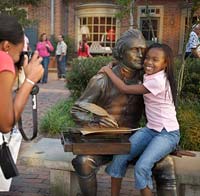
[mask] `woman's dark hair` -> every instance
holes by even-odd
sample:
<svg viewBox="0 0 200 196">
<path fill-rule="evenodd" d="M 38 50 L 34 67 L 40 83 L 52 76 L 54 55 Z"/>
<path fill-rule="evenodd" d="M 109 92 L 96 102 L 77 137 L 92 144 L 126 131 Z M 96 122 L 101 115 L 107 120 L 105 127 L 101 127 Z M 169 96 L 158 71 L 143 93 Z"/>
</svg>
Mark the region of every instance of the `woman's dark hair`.
<svg viewBox="0 0 200 196">
<path fill-rule="evenodd" d="M 24 32 L 22 27 L 18 22 L 16 17 L 12 16 L 4 15 L 0 15 L 0 42 L 4 41 L 8 41 L 15 45 L 20 43 L 24 41 Z"/>
<path fill-rule="evenodd" d="M 87 41 L 86 39 L 83 39 L 81 44 L 82 46 L 81 47 L 81 51 L 84 52 L 85 52 L 86 48 L 85 45 Z"/>
<path fill-rule="evenodd" d="M 151 45 L 146 49 L 146 50 L 143 56 L 143 63 L 146 56 L 146 55 L 150 49 L 154 48 L 158 48 L 162 50 L 163 50 L 165 56 L 165 60 L 167 65 L 165 69 L 166 74 L 170 84 L 172 95 L 173 101 L 176 106 L 177 96 L 177 92 L 176 83 L 174 75 L 174 67 L 173 52 L 171 48 L 166 44 L 155 43 Z"/>
<path fill-rule="evenodd" d="M 43 40 L 43 36 L 47 34 L 46 33 L 42 33 L 40 36 L 39 41 L 42 42 Z M 46 41 L 46 40 L 45 39 L 45 41 Z"/>
</svg>

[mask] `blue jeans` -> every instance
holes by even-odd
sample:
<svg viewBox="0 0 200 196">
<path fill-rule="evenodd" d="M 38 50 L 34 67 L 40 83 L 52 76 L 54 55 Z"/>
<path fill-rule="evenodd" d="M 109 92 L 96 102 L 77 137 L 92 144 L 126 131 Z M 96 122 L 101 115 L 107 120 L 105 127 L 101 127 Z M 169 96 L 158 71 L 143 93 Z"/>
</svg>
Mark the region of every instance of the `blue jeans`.
<svg viewBox="0 0 200 196">
<path fill-rule="evenodd" d="M 42 64 L 44 69 L 44 73 L 42 79 L 41 78 L 41 83 L 47 83 L 48 79 L 48 71 L 49 59 L 50 61 L 49 57 L 50 56 L 46 57 L 43 57 L 43 60 L 41 64 Z"/>
<path fill-rule="evenodd" d="M 129 139 L 131 143 L 131 147 L 130 154 L 124 155 L 117 155 L 113 156 L 113 159 L 110 165 L 106 168 L 106 172 L 111 176 L 115 178 L 121 178 L 125 176 L 126 170 L 129 162 L 135 158 L 139 156 L 139 158 L 136 163 L 134 171 L 135 179 L 135 185 L 137 189 L 143 189 L 147 187 L 147 186 L 151 189 L 153 189 L 152 177 L 152 169 L 156 162 L 157 162 L 163 158 L 175 149 L 180 139 L 180 135 L 179 130 L 168 132 L 164 129 L 160 132 L 144 127 L 131 136 Z"/>
<path fill-rule="evenodd" d="M 59 61 L 60 55 L 58 55 L 56 56 L 57 64 L 58 78 L 65 78 L 66 72 L 66 56 L 63 56 L 61 61 Z"/>
</svg>

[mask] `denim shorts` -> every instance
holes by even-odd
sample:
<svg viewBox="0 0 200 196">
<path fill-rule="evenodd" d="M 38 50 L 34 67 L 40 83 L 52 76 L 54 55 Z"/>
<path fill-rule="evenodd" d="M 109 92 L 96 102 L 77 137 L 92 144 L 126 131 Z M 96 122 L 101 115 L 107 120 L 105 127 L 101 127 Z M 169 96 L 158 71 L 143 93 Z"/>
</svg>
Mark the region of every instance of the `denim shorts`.
<svg viewBox="0 0 200 196">
<path fill-rule="evenodd" d="M 114 155 L 111 163 L 107 166 L 106 171 L 109 175 L 115 178 L 121 178 L 125 176 L 126 170 L 129 162 L 135 158 L 139 157 L 135 165 L 134 171 L 135 181 L 135 187 L 138 189 L 143 189 L 147 187 L 147 186 L 151 189 L 153 189 L 152 177 L 152 169 L 154 164 L 173 151 L 177 146 L 180 139 L 180 134 L 179 130 L 172 131 L 168 132 L 164 129 L 160 132 L 144 127 L 132 135 L 129 139 L 131 143 L 131 149 L 129 154 L 123 155 Z"/>
</svg>

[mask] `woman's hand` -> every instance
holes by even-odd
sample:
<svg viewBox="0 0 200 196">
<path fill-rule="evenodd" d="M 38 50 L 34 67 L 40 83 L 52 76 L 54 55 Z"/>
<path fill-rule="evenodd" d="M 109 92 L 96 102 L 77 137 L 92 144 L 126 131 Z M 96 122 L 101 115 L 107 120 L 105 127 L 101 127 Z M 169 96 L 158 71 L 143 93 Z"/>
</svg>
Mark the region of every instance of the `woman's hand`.
<svg viewBox="0 0 200 196">
<path fill-rule="evenodd" d="M 25 73 L 26 78 L 27 78 L 35 83 L 36 83 L 40 80 L 42 76 L 44 71 L 43 67 L 41 63 L 43 58 L 39 57 L 38 51 L 35 51 L 30 61 L 31 62 L 28 62 L 28 58 L 25 54 L 24 66 L 23 64 Z"/>
</svg>

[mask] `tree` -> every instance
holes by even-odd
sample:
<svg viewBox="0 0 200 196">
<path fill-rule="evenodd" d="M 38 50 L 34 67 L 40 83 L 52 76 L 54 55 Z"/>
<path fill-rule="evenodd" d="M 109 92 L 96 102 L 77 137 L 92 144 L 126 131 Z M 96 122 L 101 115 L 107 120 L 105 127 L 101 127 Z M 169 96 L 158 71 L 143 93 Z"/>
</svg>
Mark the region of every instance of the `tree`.
<svg viewBox="0 0 200 196">
<path fill-rule="evenodd" d="M 20 7 L 20 6 L 24 5 L 28 5 L 30 4 L 34 6 L 38 6 L 41 1 L 42 0 L 1 0 L 0 3 L 0 13 L 2 14 L 6 14 L 16 16 L 21 24 L 21 25 L 25 27 L 33 24 L 36 21 L 30 20 L 27 18 L 27 14 L 26 10 Z"/>
<path fill-rule="evenodd" d="M 130 17 L 130 28 L 133 28 L 134 24 L 133 15 L 134 10 L 134 6 L 135 0 L 116 0 L 116 3 L 121 7 L 120 12 L 116 14 L 116 17 L 120 18 L 120 19 L 128 15 L 129 13 Z"/>
</svg>

